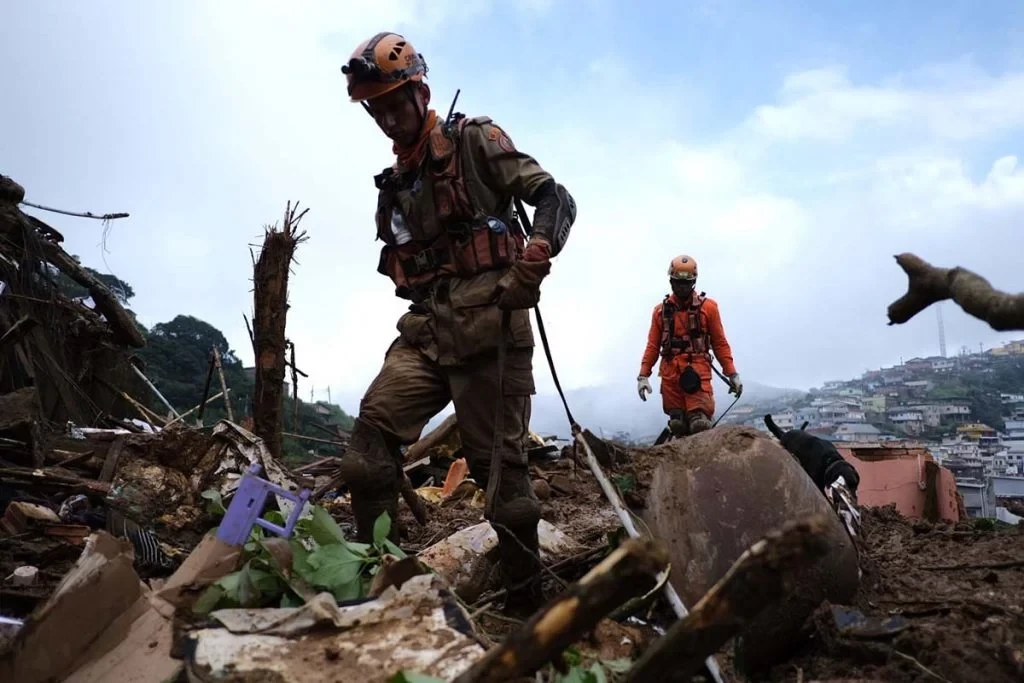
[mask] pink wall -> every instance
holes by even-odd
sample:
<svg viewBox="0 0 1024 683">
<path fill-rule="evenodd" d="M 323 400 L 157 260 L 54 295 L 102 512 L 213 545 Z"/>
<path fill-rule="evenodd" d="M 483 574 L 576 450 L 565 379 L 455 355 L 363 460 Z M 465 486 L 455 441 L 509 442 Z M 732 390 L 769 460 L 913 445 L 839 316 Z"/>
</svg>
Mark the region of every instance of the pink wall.
<svg viewBox="0 0 1024 683">
<path fill-rule="evenodd" d="M 899 447 L 893 448 L 874 445 L 857 445 L 841 446 L 837 444 L 838 452 L 856 468 L 861 479 L 857 492 L 858 501 L 861 505 L 879 507 L 894 503 L 901 514 L 912 519 L 924 517 L 926 498 L 925 462 L 935 462 L 926 449 L 914 447 Z M 941 519 L 954 522 L 960 519 L 955 477 L 949 470 L 939 466 L 936 479 L 938 502 L 938 511 Z"/>
</svg>

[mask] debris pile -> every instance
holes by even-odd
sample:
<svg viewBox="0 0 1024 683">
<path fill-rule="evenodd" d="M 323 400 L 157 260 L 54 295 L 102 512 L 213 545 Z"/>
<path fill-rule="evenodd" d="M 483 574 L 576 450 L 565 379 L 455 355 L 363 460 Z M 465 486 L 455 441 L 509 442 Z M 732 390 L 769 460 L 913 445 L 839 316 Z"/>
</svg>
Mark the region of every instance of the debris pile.
<svg viewBox="0 0 1024 683">
<path fill-rule="evenodd" d="M 651 448 L 614 447 L 584 429 L 573 447 L 562 448 L 531 433 L 528 466 L 543 511 L 538 534 L 548 603 L 525 622 L 502 613 L 494 528 L 484 519 L 483 483 L 470 479 L 454 415 L 406 450 L 398 519 L 378 518 L 371 543 L 355 543 L 349 498 L 337 467 L 347 434 L 327 434 L 338 453 L 289 470 L 280 458 L 283 379 L 290 364 L 295 385 L 294 347 L 285 335 L 288 273 L 302 215 L 288 205 L 283 230 L 269 229 L 255 271 L 253 348 L 258 362 L 253 422 L 240 427 L 231 417 L 199 430 L 152 414 L 136 399 L 152 389 L 130 354 L 144 342 L 132 319 L 107 288 L 60 249 L 60 234 L 17 208 L 24 192 L 0 175 L 0 680 L 96 682 L 113 680 L 304 681 L 437 680 L 471 683 L 527 676 L 539 680 L 716 680 L 825 681 L 1024 680 L 1024 530 L 990 522 L 908 520 L 891 507 L 863 508 L 853 537 L 814 483 L 781 446 L 750 429 L 726 427 Z M 57 280 L 65 276 L 88 290 L 93 307 L 62 295 Z M 613 486 L 630 510 L 612 506 L 605 494 Z M 388 539 L 397 524 L 400 544 Z"/>
<path fill-rule="evenodd" d="M 115 416 L 134 414 L 127 395 L 137 395 L 145 389 L 130 362 L 131 350 L 145 345 L 141 331 L 113 293 L 60 247 L 64 236 L 37 218 L 22 212 L 17 203 L 24 197 L 24 190 L 10 178 L 0 175 L 0 396 L 27 387 L 35 388 L 35 396 L 27 400 L 20 415 L 61 425 L 70 420 L 79 426 L 109 426 L 110 420 L 123 427 Z M 88 291 L 91 307 L 83 300 L 73 300 L 61 293 L 61 279 L 71 281 Z M 36 455 L 43 451 L 30 441 Z"/>
</svg>

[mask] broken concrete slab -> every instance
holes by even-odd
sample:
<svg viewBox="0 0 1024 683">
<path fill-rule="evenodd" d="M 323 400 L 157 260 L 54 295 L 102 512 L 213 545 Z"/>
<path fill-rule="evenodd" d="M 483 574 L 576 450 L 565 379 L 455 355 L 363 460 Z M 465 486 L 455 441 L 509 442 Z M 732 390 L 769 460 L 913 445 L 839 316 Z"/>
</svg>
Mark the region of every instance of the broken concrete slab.
<svg viewBox="0 0 1024 683">
<path fill-rule="evenodd" d="M 485 653 L 476 640 L 469 618 L 438 576 L 424 575 L 407 580 L 399 590 L 389 586 L 377 599 L 353 606 L 339 607 L 328 593 L 321 594 L 302 607 L 254 610 L 220 610 L 210 614 L 225 628 L 205 628 L 191 633 L 185 667 L 192 681 L 239 683 L 272 680 L 281 683 L 384 681 L 404 669 L 450 681 Z"/>
<path fill-rule="evenodd" d="M 417 557 L 424 564 L 431 568 L 446 580 L 460 596 L 477 592 L 478 587 L 469 585 L 480 577 L 478 562 L 497 547 L 497 534 L 488 522 L 483 522 L 459 531 L 420 552 Z M 543 518 L 538 525 L 539 546 L 541 560 L 548 565 L 582 551 L 579 544 Z"/>
</svg>

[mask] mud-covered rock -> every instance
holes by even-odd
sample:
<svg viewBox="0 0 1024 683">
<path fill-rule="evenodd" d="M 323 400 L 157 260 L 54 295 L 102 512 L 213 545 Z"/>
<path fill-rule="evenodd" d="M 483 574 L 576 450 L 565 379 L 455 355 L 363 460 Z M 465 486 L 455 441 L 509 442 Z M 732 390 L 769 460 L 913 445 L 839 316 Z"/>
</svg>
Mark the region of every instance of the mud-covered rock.
<svg viewBox="0 0 1024 683">
<path fill-rule="evenodd" d="M 750 623 L 740 639 L 742 666 L 755 671 L 786 655 L 787 646 L 797 641 L 802 624 L 824 600 L 841 604 L 854 599 L 859 583 L 857 550 L 826 500 L 793 457 L 774 441 L 747 427 L 724 427 L 649 449 L 656 466 L 651 470 L 642 515 L 654 535 L 666 544 L 672 560 L 671 582 L 687 604 L 692 606 L 721 577 L 749 546 L 788 521 L 812 514 L 825 514 L 832 521 L 827 536 L 831 552 L 797 573 L 797 588 Z"/>
</svg>

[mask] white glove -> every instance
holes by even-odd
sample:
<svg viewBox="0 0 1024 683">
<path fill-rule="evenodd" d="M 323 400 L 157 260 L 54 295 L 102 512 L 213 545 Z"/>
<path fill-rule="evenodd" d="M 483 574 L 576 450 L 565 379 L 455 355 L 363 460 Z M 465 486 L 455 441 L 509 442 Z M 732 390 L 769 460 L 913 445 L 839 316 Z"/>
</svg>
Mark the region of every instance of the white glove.
<svg viewBox="0 0 1024 683">
<path fill-rule="evenodd" d="M 729 377 L 731 385 L 730 393 L 734 393 L 736 395 L 737 399 L 742 395 L 743 385 L 739 374 L 735 373 Z"/>
<path fill-rule="evenodd" d="M 654 393 L 648 378 L 642 375 L 637 378 L 637 385 L 638 393 L 642 401 L 647 401 L 645 393 Z"/>
</svg>

